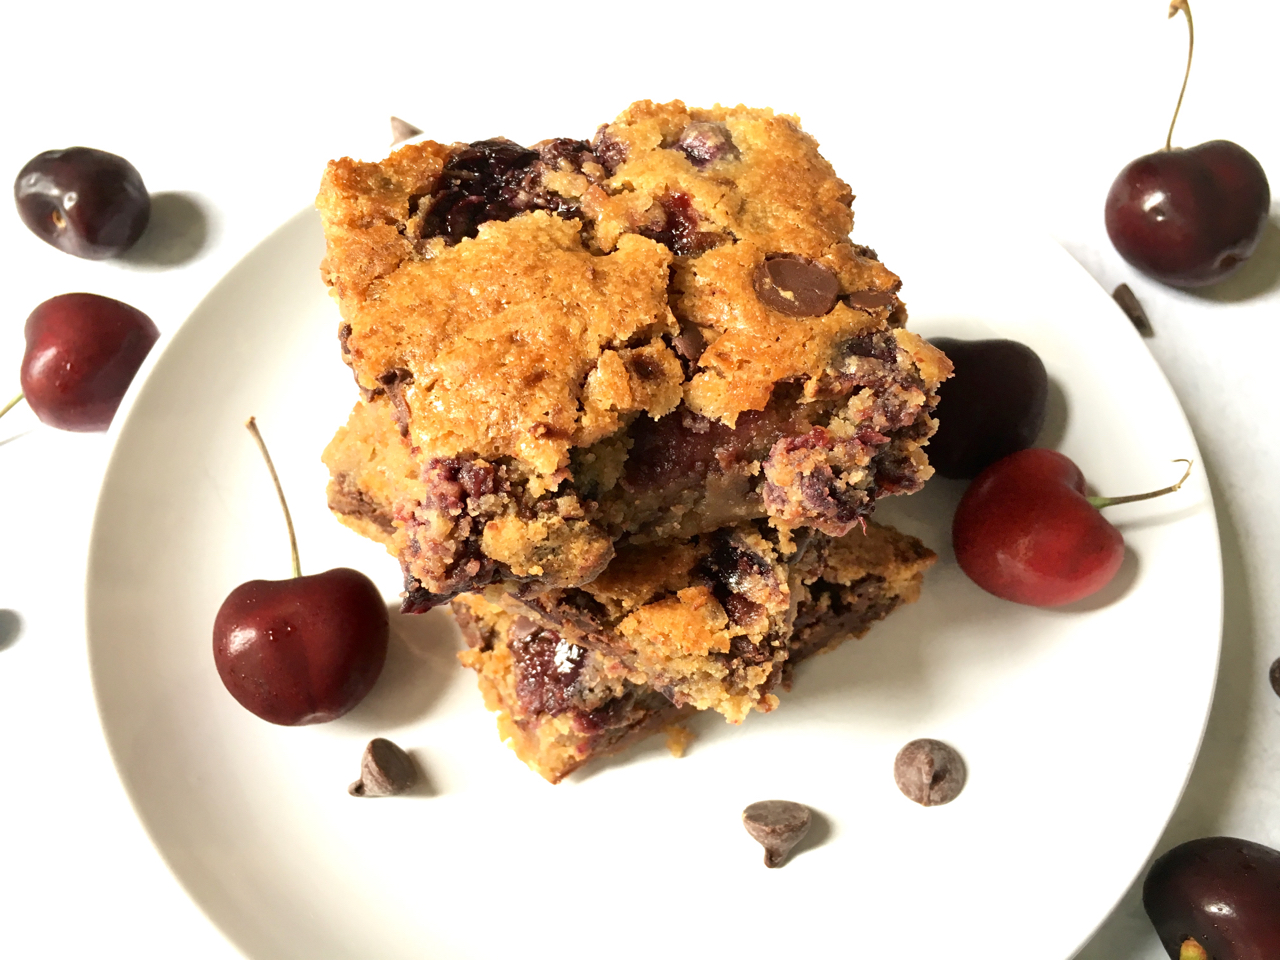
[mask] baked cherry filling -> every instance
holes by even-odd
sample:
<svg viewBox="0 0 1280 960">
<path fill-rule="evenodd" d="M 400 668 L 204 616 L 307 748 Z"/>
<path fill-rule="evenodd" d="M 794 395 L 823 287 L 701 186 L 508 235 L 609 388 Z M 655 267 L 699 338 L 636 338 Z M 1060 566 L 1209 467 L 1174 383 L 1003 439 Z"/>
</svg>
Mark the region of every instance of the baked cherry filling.
<svg viewBox="0 0 1280 960">
<path fill-rule="evenodd" d="M 524 632 L 519 628 L 532 629 L 526 636 L 512 636 L 510 649 L 514 662 L 515 688 L 519 704 L 526 714 L 545 713 L 554 717 L 574 706 L 574 687 L 581 673 L 585 652 L 583 648 L 566 641 L 554 631 L 538 628 L 522 618 L 513 625 L 513 633 Z"/>
<path fill-rule="evenodd" d="M 509 220 L 521 213 L 536 210 L 547 210 L 562 216 L 573 216 L 579 210 L 576 202 L 546 189 L 542 182 L 545 171 L 568 167 L 577 171 L 598 160 L 587 142 L 563 138 L 546 141 L 537 150 L 526 148 L 506 139 L 499 138 L 474 142 L 452 156 L 444 166 L 435 189 L 429 196 L 430 206 L 422 220 L 421 235 L 423 239 L 441 236 L 451 245 L 478 235 L 478 226 L 484 222 Z"/>
</svg>

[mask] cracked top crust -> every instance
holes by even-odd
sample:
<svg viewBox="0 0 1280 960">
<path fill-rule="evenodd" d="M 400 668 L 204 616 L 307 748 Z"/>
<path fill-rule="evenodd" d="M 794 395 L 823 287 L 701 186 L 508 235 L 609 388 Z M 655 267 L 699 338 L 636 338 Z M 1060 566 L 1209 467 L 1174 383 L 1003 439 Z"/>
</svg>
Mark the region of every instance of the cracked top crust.
<svg viewBox="0 0 1280 960">
<path fill-rule="evenodd" d="M 404 431 L 425 459 L 464 456 L 509 460 L 535 488 L 554 489 L 567 474 L 571 450 L 608 438 L 642 413 L 659 420 L 683 403 L 695 413 L 731 426 L 744 411 L 763 411 L 779 382 L 804 382 L 808 397 L 840 372 L 848 342 L 889 330 L 916 363 L 926 393 L 950 372 L 945 356 L 905 329 L 898 280 L 869 250 L 849 242 L 852 195 L 793 118 L 743 107 L 703 110 L 641 101 L 586 141 L 550 140 L 526 149 L 502 140 L 448 146 L 427 142 L 404 147 L 379 164 L 342 159 L 329 164 L 318 199 L 328 246 L 323 272 L 341 311 L 343 352 L 366 396 L 389 395 Z M 780 256 L 831 273 L 839 284 L 834 305 L 822 316 L 797 316 L 791 291 L 760 294 L 761 265 Z"/>
</svg>

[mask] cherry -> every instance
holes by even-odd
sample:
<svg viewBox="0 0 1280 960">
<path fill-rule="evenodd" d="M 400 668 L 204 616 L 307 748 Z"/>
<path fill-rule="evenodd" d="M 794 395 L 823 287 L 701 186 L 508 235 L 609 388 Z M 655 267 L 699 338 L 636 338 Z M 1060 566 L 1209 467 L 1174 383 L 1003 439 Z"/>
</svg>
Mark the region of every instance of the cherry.
<svg viewBox="0 0 1280 960">
<path fill-rule="evenodd" d="M 59 295 L 39 305 L 28 317 L 25 328 L 26 348 L 21 367 L 21 386 L 28 403 L 42 421 L 57 428 L 74 431 L 105 431 L 136 373 L 160 334 L 148 315 L 120 301 L 88 293 Z"/>
<path fill-rule="evenodd" d="M 1255 842 L 1227 837 L 1208 837 L 1186 842 L 1160 856 L 1151 867 L 1143 885 L 1143 905 L 1170 957 L 1178 960 L 1274 960 L 1280 956 L 1280 852 Z"/>
<path fill-rule="evenodd" d="M 1194 29 L 1188 0 L 1174 0 L 1170 7 L 1171 18 L 1180 9 L 1186 16 L 1190 40 L 1186 73 L 1164 149 L 1141 157 L 1127 165 L 1113 182 L 1104 208 L 1107 233 L 1119 253 L 1132 265 L 1156 279 L 1175 286 L 1194 287 L 1215 283 L 1235 272 L 1258 247 L 1269 216 L 1270 192 L 1266 174 L 1258 161 L 1246 149 L 1228 140 L 1210 141 L 1188 149 L 1173 149 L 1172 134 L 1189 74 L 1194 41 Z"/>
<path fill-rule="evenodd" d="M 239 585 L 227 596 L 216 615 L 213 632 L 213 658 L 225 687 L 240 704 L 260 718 L 280 725 L 300 725 L 333 720 L 348 712 L 368 694 L 383 669 L 389 637 L 389 616 L 380 592 L 366 576 L 346 567 L 302 577 L 295 534 L 282 487 L 253 417 L 247 424 L 264 456 L 284 512 L 290 541 L 294 577 L 280 581 L 254 580 Z"/>
<path fill-rule="evenodd" d="M 1158 491 L 1117 498 L 1086 497 L 1084 475 L 1069 458 L 1053 450 L 1034 448 L 1014 453 L 987 468 L 967 489 L 953 518 L 953 546 L 959 567 L 979 586 L 1000 598 L 1035 606 L 1059 606 L 1096 593 L 1115 576 L 1124 558 L 1123 536 L 1098 512 L 1101 507 L 1155 497 L 1179 489 L 1191 469 L 1175 485 Z"/>
<path fill-rule="evenodd" d="M 139 172 L 125 159 L 105 151 L 84 147 L 73 147 L 68 149 L 47 151 L 31 159 L 19 173 L 14 186 L 15 201 L 22 220 L 37 236 L 63 251 L 82 258 L 97 260 L 119 255 L 132 246 L 144 232 L 150 216 L 150 198 Z"/>
<path fill-rule="evenodd" d="M 939 475 L 952 479 L 972 479 L 993 462 L 1034 444 L 1045 420 L 1049 383 L 1044 365 L 1033 349 L 1015 341 L 1000 339 L 969 341 L 940 337 L 930 341 L 945 353 L 954 365 L 954 375 L 940 389 L 939 426 L 928 447 L 929 461 Z"/>
</svg>

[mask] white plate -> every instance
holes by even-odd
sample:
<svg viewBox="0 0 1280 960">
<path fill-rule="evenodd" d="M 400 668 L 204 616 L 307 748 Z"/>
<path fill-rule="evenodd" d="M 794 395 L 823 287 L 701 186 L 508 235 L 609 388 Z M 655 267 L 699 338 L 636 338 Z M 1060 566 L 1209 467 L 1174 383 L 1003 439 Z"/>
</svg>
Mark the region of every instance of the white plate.
<svg viewBox="0 0 1280 960">
<path fill-rule="evenodd" d="M 922 495 L 885 504 L 881 513 L 940 552 L 922 599 L 856 642 L 807 665 L 777 713 L 734 728 L 705 716 L 694 722 L 699 737 L 684 760 L 670 759 L 659 739 L 553 788 L 501 746 L 470 675 L 452 662 L 457 637 L 443 612 L 396 620 L 387 671 L 368 701 L 337 723 L 296 729 L 270 726 L 241 709 L 223 690 L 211 661 L 211 622 L 224 595 L 243 579 L 288 576 L 286 537 L 264 466 L 242 422 L 256 414 L 290 494 L 306 572 L 347 564 L 369 572 L 393 604 L 399 588 L 397 564 L 326 513 L 320 452 L 356 397 L 335 338 L 338 318 L 317 277 L 323 239 L 310 211 L 291 220 L 228 274 L 175 336 L 128 401 L 94 524 L 87 596 L 89 644 L 101 716 L 121 776 L 158 849 L 208 916 L 253 960 L 542 957 L 603 953 L 613 957 L 683 956 L 912 957 L 1065 960 L 1083 943 L 1142 867 L 1189 775 L 1211 699 L 1220 640 L 1221 578 L 1213 504 L 1199 467 L 1180 495 L 1110 510 L 1130 546 L 1125 569 L 1102 597 L 1059 611 L 1027 609 L 989 597 L 964 579 L 949 554 L 948 519 L 962 485 L 936 480 Z M 1129 323 L 1085 273 L 1051 241 L 911 231 L 922 220 L 888 209 L 883 216 L 860 211 L 860 230 L 905 278 L 913 328 L 927 334 L 1013 336 L 1039 351 L 1056 387 L 1046 441 L 1072 456 L 1099 490 L 1123 494 L 1166 485 L 1179 474 L 1173 457 L 1198 457 L 1192 435 L 1168 385 Z M 899 795 L 890 772 L 897 748 L 921 735 L 948 740 L 967 758 L 970 784 L 952 805 L 925 810 Z M 822 814 L 815 836 L 782 870 L 767 871 L 738 817 L 746 803 L 775 796 L 800 800 Z M 346 795 L 365 741 L 385 734 L 417 754 L 431 787 L 412 797 L 369 802 Z"/>
</svg>

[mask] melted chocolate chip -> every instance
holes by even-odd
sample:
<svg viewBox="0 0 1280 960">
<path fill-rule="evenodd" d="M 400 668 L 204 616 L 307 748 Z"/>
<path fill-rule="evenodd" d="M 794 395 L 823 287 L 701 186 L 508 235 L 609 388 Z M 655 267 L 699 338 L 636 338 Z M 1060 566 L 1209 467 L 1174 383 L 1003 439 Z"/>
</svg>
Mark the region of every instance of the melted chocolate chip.
<svg viewBox="0 0 1280 960">
<path fill-rule="evenodd" d="M 896 298 L 892 293 L 884 291 L 865 290 L 852 292 L 844 297 L 846 303 L 851 307 L 868 311 L 892 305 Z"/>
<path fill-rule="evenodd" d="M 684 129 L 675 146 L 684 152 L 695 167 L 702 168 L 718 160 L 735 159 L 739 156 L 739 152 L 733 141 L 727 128 L 723 123 L 707 122 L 692 122 Z"/>
<path fill-rule="evenodd" d="M 748 833 L 764 847 L 765 855 L 764 860 L 766 867 L 775 868 L 781 866 L 788 854 L 808 832 L 812 821 L 811 810 L 802 804 L 791 801 L 772 800 L 751 803 L 742 813 L 743 823 Z"/>
<path fill-rule="evenodd" d="M 895 781 L 901 792 L 911 800 L 924 806 L 942 805 L 950 802 L 958 796 L 966 783 L 966 769 L 963 760 L 955 749 L 942 742 L 928 738 L 913 740 L 902 748 L 895 759 L 894 770 Z"/>
<path fill-rule="evenodd" d="M 757 268 L 753 277 L 753 285 L 757 296 L 767 307 L 793 317 L 811 317 L 824 316 L 834 308 L 839 294 L 839 282 L 833 271 L 824 265 L 797 255 L 780 254 L 767 257 Z"/>
<path fill-rule="evenodd" d="M 406 400 L 403 394 L 403 386 L 413 381 L 412 373 L 404 368 L 398 367 L 379 375 L 378 381 L 392 402 L 395 419 L 402 437 L 407 437 L 409 432 L 410 411 Z"/>
<path fill-rule="evenodd" d="M 354 797 L 382 797 L 393 796 L 404 792 L 416 784 L 419 774 L 411 756 L 396 744 L 384 738 L 375 738 L 366 746 L 361 763 L 361 778 L 349 786 L 348 791 Z"/>
</svg>

